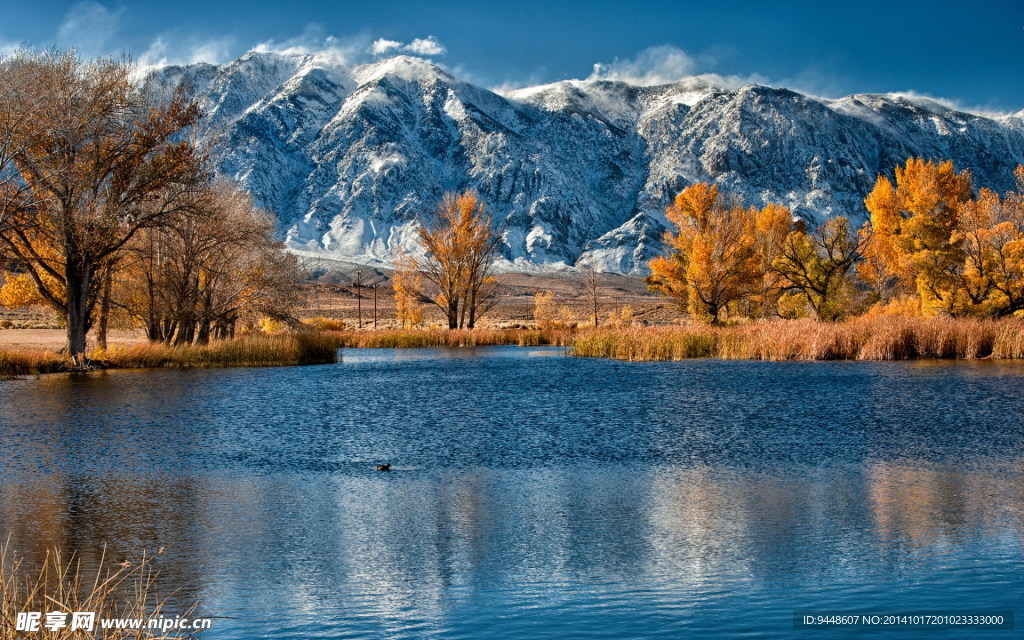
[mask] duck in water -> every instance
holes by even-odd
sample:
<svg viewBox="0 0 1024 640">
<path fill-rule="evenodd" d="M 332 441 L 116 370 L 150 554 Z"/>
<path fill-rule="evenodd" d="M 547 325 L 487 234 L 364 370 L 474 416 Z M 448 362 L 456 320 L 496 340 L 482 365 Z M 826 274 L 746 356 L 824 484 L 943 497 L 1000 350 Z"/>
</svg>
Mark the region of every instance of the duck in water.
<svg viewBox="0 0 1024 640">
<path fill-rule="evenodd" d="M 391 466 L 388 462 L 388 464 L 380 464 L 376 465 L 376 470 L 379 471 L 389 471 L 391 470 Z"/>
</svg>

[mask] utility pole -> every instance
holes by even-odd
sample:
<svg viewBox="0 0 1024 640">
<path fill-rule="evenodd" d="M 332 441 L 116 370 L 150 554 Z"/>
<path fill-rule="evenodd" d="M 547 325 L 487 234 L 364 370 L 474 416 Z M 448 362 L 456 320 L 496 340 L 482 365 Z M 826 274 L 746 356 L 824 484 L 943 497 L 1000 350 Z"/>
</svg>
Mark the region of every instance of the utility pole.
<svg viewBox="0 0 1024 640">
<path fill-rule="evenodd" d="M 357 307 L 357 325 L 360 330 L 361 328 L 361 270 L 357 270 L 356 275 L 356 285 Z"/>
</svg>

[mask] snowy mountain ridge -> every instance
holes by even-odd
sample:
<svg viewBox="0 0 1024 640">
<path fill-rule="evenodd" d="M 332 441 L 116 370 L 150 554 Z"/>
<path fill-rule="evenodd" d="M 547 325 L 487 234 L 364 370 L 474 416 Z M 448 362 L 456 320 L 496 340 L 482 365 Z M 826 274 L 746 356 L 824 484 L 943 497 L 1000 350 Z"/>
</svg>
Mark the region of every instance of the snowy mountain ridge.
<svg viewBox="0 0 1024 640">
<path fill-rule="evenodd" d="M 840 214 L 863 221 L 863 198 L 879 173 L 889 173 L 909 156 L 954 160 L 958 168 L 970 168 L 976 185 L 1003 190 L 1013 187 L 1013 168 L 1024 161 L 1024 112 L 994 118 L 958 111 L 926 98 L 869 93 L 828 100 L 755 84 L 727 90 L 695 78 L 661 86 L 637 86 L 618 81 L 573 80 L 497 93 L 463 81 L 422 58 L 403 56 L 351 66 L 329 55 L 253 51 L 227 64 L 161 68 L 150 80 L 168 88 L 186 80 L 194 89 L 204 110 L 204 136 L 218 144 L 220 171 L 241 181 L 259 204 L 277 213 L 292 251 L 367 264 L 387 264 L 401 251 L 416 251 L 416 218 L 430 211 L 446 192 L 475 188 L 504 229 L 507 268 L 529 270 L 592 264 L 601 271 L 644 273 L 647 260 L 659 250 L 666 223 L 663 211 L 677 192 L 696 181 L 714 182 L 754 204 L 781 202 L 809 220 Z"/>
</svg>

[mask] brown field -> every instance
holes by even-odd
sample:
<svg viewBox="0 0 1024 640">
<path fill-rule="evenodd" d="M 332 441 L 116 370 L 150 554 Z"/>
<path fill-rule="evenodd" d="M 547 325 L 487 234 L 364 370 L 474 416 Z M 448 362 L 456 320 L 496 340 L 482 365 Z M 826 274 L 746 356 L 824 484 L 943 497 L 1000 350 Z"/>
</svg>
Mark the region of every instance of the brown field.
<svg viewBox="0 0 1024 640">
<path fill-rule="evenodd" d="M 343 320 L 348 328 L 357 329 L 361 321 L 363 329 L 374 328 L 374 284 L 377 284 L 377 328 L 399 328 L 390 281 L 387 271 L 366 269 L 361 275 L 360 295 L 357 299 L 354 275 L 348 272 L 332 271 L 320 277 L 318 283 L 305 286 L 305 304 L 299 317 L 324 317 Z M 534 326 L 534 295 L 539 292 L 550 291 L 554 294 L 553 303 L 556 308 L 567 307 L 572 318 L 579 323 L 591 322 L 591 312 L 581 275 L 503 274 L 503 290 L 497 305 L 480 320 L 480 328 L 518 328 Z M 641 277 L 601 274 L 599 278 L 599 316 L 602 323 L 620 314 L 623 307 L 630 307 L 634 321 L 641 324 L 671 324 L 678 321 L 679 315 L 676 307 L 660 295 L 649 293 Z M 425 308 L 425 325 L 444 326 L 444 316 L 438 308 L 428 304 Z"/>
<path fill-rule="evenodd" d="M 344 322 L 345 329 L 374 329 L 374 284 L 376 284 L 376 329 L 393 329 L 401 327 L 395 313 L 395 303 L 388 271 L 366 268 L 361 275 L 360 295 L 357 299 L 354 270 L 333 270 L 320 275 L 317 282 L 303 285 L 304 299 L 297 313 L 301 319 L 323 317 Z M 498 304 L 480 320 L 480 328 L 489 329 L 534 327 L 534 294 L 548 290 L 554 294 L 553 303 L 556 308 L 567 307 L 571 318 L 580 323 L 590 322 L 591 311 L 580 275 L 553 276 L 530 274 L 506 274 L 501 276 L 504 286 Z M 641 278 L 603 273 L 600 277 L 600 295 L 599 314 L 602 324 L 621 315 L 622 307 L 629 307 L 634 323 L 654 325 L 676 323 L 679 317 L 676 307 L 662 297 L 648 292 Z M 47 309 L 11 310 L 0 307 L 0 349 L 20 348 L 58 350 L 64 347 L 65 331 L 59 327 L 55 315 Z M 107 338 L 111 346 L 122 346 L 145 342 L 142 330 L 113 329 Z M 438 308 L 428 304 L 425 308 L 425 326 L 445 327 L 444 316 Z M 89 350 L 95 347 L 94 337 L 90 333 Z"/>
</svg>

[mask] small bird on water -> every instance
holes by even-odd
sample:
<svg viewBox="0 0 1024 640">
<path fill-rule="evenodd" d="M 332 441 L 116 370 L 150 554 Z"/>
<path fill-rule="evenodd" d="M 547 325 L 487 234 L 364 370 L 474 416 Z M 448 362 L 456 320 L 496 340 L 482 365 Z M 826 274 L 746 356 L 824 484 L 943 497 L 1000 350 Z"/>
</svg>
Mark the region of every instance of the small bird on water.
<svg viewBox="0 0 1024 640">
<path fill-rule="evenodd" d="M 389 471 L 391 470 L 391 466 L 388 462 L 388 464 L 380 464 L 376 465 L 376 470 L 381 471 Z"/>
</svg>

